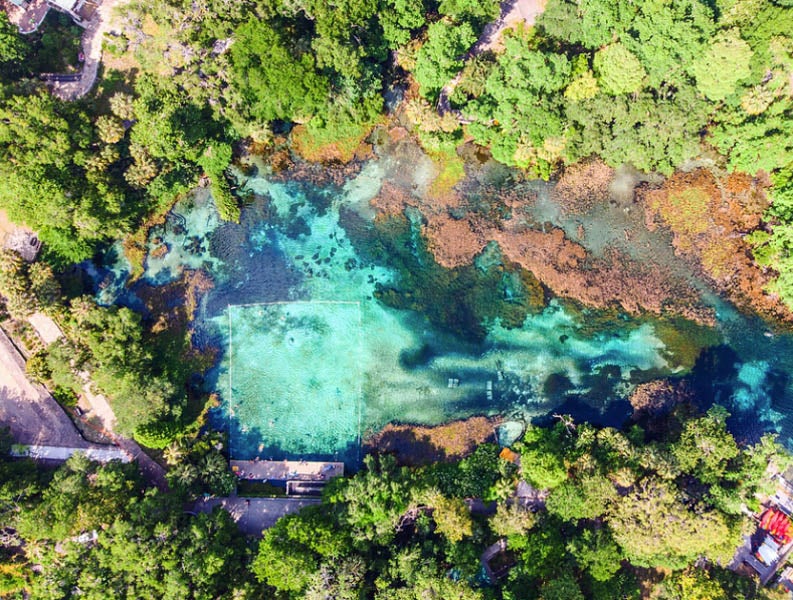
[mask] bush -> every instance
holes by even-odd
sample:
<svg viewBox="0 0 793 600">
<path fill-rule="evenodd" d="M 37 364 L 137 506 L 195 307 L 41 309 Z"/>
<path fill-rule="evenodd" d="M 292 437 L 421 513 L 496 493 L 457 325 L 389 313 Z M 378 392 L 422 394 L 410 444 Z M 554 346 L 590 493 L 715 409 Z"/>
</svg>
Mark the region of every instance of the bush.
<svg viewBox="0 0 793 600">
<path fill-rule="evenodd" d="M 184 427 L 179 423 L 172 421 L 155 421 L 140 426 L 136 428 L 133 435 L 136 441 L 149 448 L 156 449 L 163 449 L 176 439 L 180 435 L 184 432 Z"/>
</svg>

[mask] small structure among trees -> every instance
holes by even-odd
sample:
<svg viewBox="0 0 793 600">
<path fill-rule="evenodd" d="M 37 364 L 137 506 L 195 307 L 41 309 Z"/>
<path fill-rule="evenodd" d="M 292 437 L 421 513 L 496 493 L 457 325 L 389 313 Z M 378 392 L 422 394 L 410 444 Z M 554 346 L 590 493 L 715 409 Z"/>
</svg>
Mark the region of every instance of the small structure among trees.
<svg viewBox="0 0 793 600">
<path fill-rule="evenodd" d="M 3 243 L 4 248 L 15 252 L 21 256 L 26 262 L 31 263 L 35 260 L 41 248 L 41 242 L 35 232 L 22 228 L 16 228 L 5 236 Z"/>
</svg>

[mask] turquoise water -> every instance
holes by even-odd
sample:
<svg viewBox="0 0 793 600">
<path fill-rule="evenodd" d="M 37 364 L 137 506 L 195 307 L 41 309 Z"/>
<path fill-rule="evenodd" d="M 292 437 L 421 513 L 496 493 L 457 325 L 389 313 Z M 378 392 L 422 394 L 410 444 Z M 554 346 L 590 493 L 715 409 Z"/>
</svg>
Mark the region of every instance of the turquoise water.
<svg viewBox="0 0 793 600">
<path fill-rule="evenodd" d="M 255 445 L 257 453 L 263 455 L 278 454 L 281 447 L 299 455 L 345 454 L 356 448 L 360 441 L 363 360 L 366 352 L 359 302 L 315 302 L 311 301 L 231 306 L 226 311 L 229 322 L 228 347 L 225 361 L 227 388 L 224 392 L 228 418 L 233 424 L 235 450 Z"/>
<path fill-rule="evenodd" d="M 360 438 L 392 421 L 433 424 L 476 414 L 499 414 L 523 421 L 560 411 L 603 423 L 620 424 L 630 411 L 626 399 L 638 382 L 677 373 L 676 360 L 651 321 L 619 316 L 597 322 L 598 313 L 573 311 L 554 298 L 538 307 L 525 275 L 504 264 L 496 247 L 489 247 L 470 269 L 452 271 L 438 267 L 422 245 L 420 215 L 408 211 L 407 218 L 375 221 L 369 203 L 386 179 L 421 194 L 432 168 L 426 157 L 386 155 L 363 166 L 359 174 L 341 185 L 275 180 L 264 175 L 240 176 L 241 194 L 250 194 L 239 225 L 219 221 L 210 196 L 204 190 L 177 204 L 164 224 L 151 231 L 145 276 L 139 285 L 159 285 L 177 278 L 184 269 L 204 269 L 215 285 L 201 300 L 196 319 L 196 343 L 220 348 L 220 360 L 206 382 L 224 401 L 213 417 L 216 426 L 229 430 L 232 455 L 236 458 L 314 456 L 357 460 Z M 710 301 L 719 314 L 718 332 L 726 343 L 703 353 L 689 380 L 703 406 L 719 401 L 733 411 L 732 427 L 748 440 L 769 429 L 786 433 L 793 395 L 788 375 L 793 349 L 790 336 L 769 336 L 764 323 L 743 316 L 713 295 Z M 632 216 L 619 205 L 567 221 L 546 193 L 541 193 L 535 209 L 542 218 L 574 233 L 583 219 L 593 253 L 626 237 L 610 233 L 608 221 L 627 227 Z M 129 295 L 122 285 L 129 267 L 114 254 L 99 291 L 106 302 Z M 684 274 L 664 238 L 647 235 L 638 251 L 665 257 L 671 267 Z M 547 185 L 530 184 L 533 190 L 548 191 Z M 688 272 L 692 285 L 705 286 Z"/>
</svg>

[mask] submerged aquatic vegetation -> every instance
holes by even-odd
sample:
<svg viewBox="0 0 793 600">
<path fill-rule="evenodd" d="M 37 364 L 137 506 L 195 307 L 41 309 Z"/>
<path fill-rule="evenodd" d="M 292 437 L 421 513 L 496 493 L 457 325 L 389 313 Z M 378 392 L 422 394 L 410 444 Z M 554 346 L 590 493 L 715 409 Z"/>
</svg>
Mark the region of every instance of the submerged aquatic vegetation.
<svg viewBox="0 0 793 600">
<path fill-rule="evenodd" d="M 430 322 L 470 341 L 482 341 L 488 333 L 488 327 L 497 319 L 507 328 L 520 327 L 528 314 L 538 313 L 545 305 L 545 291 L 530 272 L 504 260 L 496 246 L 487 249 L 489 259 L 478 264 L 446 269 L 436 262 L 420 232 L 420 225 L 415 214 L 412 218 L 405 216 L 392 216 L 376 220 L 368 238 L 351 238 L 359 251 L 393 269 L 397 275 L 391 283 L 378 283 L 374 296 L 387 305 L 395 308 L 412 310 L 426 315 Z"/>
</svg>

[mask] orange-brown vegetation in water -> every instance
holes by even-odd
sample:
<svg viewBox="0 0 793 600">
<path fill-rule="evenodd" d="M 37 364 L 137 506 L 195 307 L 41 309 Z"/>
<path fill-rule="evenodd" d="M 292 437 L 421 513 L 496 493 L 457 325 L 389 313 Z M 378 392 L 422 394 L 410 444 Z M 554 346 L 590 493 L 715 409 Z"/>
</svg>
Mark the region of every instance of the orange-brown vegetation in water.
<svg viewBox="0 0 793 600">
<path fill-rule="evenodd" d="M 419 199 L 404 188 L 393 184 L 387 180 L 384 181 L 380 190 L 376 197 L 371 200 L 370 204 L 375 211 L 379 214 L 390 216 L 401 215 L 407 206 L 419 207 Z"/>
<path fill-rule="evenodd" d="M 150 327 L 153 333 L 167 332 L 183 334 L 192 320 L 200 297 L 212 288 L 214 284 L 210 276 L 204 270 L 185 270 L 179 279 L 161 286 L 143 286 L 137 293 L 152 315 L 158 315 L 158 320 Z M 176 302 L 175 299 L 183 299 L 183 302 Z"/>
<path fill-rule="evenodd" d="M 692 392 L 683 384 L 677 381 L 673 382 L 665 379 L 660 379 L 637 385 L 629 400 L 634 410 L 634 419 L 643 413 L 650 415 L 668 411 L 678 404 L 692 399 Z"/>
<path fill-rule="evenodd" d="M 192 335 L 192 324 L 199 299 L 215 285 L 212 279 L 204 270 L 185 270 L 179 279 L 161 286 L 143 286 L 137 293 L 151 314 L 159 316 L 150 328 L 152 333 L 164 335 L 171 339 L 186 339 Z M 218 350 L 211 347 L 200 349 L 194 347 L 190 344 L 185 344 L 181 359 L 195 366 L 196 372 L 201 372 L 211 367 L 214 363 Z M 183 302 L 175 301 L 182 298 Z"/>
<path fill-rule="evenodd" d="M 292 162 L 287 163 L 285 169 L 273 172 L 268 178 L 273 181 L 286 183 L 291 182 L 305 182 L 320 187 L 332 185 L 341 187 L 350 179 L 360 173 L 363 163 L 358 161 L 354 161 L 341 165 L 336 165 L 330 168 L 320 163 L 310 162 L 297 158 Z"/>
<path fill-rule="evenodd" d="M 759 267 L 753 260 L 750 247 L 744 240 L 744 236 L 762 225 L 761 216 L 769 203 L 765 193 L 771 182 L 765 177 L 752 177 L 746 174 L 736 173 L 720 177 L 707 170 L 701 169 L 690 173 L 676 173 L 658 189 L 639 189 L 637 196 L 644 208 L 648 229 L 664 225 L 673 233 L 673 243 L 677 253 L 693 262 L 725 294 L 737 305 L 775 319 L 788 321 L 793 320 L 793 315 L 776 296 L 764 291 L 773 274 Z"/>
<path fill-rule="evenodd" d="M 553 197 L 567 214 L 577 214 L 586 212 L 592 208 L 598 203 L 608 200 L 610 184 L 615 175 L 615 170 L 596 158 L 572 165 L 565 169 L 553 191 Z"/>
<path fill-rule="evenodd" d="M 649 382 L 638 385 L 629 399 L 633 409 L 632 420 L 642 426 L 648 435 L 655 437 L 675 436 L 675 430 L 679 427 L 679 422 L 674 415 L 689 414 L 693 409 L 692 403 L 695 395 L 685 380 L 673 380 L 663 379 Z"/>
<path fill-rule="evenodd" d="M 532 196 L 520 197 L 513 193 L 503 192 L 499 199 L 511 218 L 493 219 L 490 214 L 470 211 L 455 219 L 448 210 L 425 213 L 426 223 L 423 231 L 429 247 L 439 264 L 449 268 L 467 264 L 491 241 L 497 242 L 506 258 L 533 273 L 539 281 L 557 295 L 575 299 L 590 307 L 601 308 L 616 305 L 631 313 L 649 312 L 675 314 L 704 323 L 712 323 L 713 316 L 686 282 L 673 275 L 667 267 L 659 263 L 639 262 L 614 249 L 606 251 L 601 259 L 589 256 L 583 246 L 567 239 L 561 229 L 538 225 L 525 217 L 524 207 L 535 200 Z"/>
<path fill-rule="evenodd" d="M 397 424 L 389 424 L 383 429 L 366 440 L 364 444 L 366 452 L 386 452 L 395 454 L 400 464 L 413 465 L 421 465 L 444 460 L 458 460 L 471 453 L 481 444 L 495 440 L 495 428 L 499 423 L 499 419 L 488 418 L 479 416 L 434 427 Z"/>
</svg>

